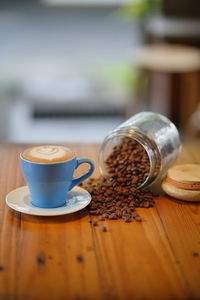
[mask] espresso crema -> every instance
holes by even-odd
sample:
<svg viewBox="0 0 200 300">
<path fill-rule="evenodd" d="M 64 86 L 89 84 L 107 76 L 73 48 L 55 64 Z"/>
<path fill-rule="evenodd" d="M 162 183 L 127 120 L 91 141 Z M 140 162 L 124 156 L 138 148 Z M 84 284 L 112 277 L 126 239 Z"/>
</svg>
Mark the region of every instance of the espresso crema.
<svg viewBox="0 0 200 300">
<path fill-rule="evenodd" d="M 63 146 L 51 145 L 41 145 L 43 146 L 38 146 L 29 148 L 24 151 L 21 155 L 24 159 L 32 162 L 41 163 L 55 163 L 67 161 L 71 159 L 75 156 L 72 150 L 68 148 Z"/>
</svg>

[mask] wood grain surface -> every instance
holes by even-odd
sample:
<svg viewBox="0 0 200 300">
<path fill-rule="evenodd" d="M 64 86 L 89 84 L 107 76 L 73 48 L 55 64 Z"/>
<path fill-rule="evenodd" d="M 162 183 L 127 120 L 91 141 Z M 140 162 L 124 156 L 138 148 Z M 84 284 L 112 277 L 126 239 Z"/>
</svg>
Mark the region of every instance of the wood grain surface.
<svg viewBox="0 0 200 300">
<path fill-rule="evenodd" d="M 138 210 L 145 222 L 139 223 L 125 223 L 121 220 L 106 221 L 105 225 L 109 228 L 109 232 L 101 232 L 98 227 L 94 227 L 87 222 L 87 214 L 82 211 L 69 215 L 54 217 L 39 217 L 22 214 L 9 209 L 5 203 L 5 197 L 8 192 L 25 184 L 20 170 L 19 153 L 28 146 L 20 145 L 0 144 L 0 284 L 0 299 L 49 299 L 100 300 L 165 299 L 200 299 L 200 208 L 198 204 L 180 202 L 163 195 L 156 200 L 156 207 L 148 209 L 142 208 Z M 177 163 L 200 163 L 200 143 L 189 143 L 183 147 L 183 151 Z M 90 157 L 96 162 L 95 176 L 99 175 L 97 160 L 99 145 L 69 145 L 76 152 L 78 157 Z M 85 168 L 81 166 L 77 174 L 81 174 Z"/>
</svg>

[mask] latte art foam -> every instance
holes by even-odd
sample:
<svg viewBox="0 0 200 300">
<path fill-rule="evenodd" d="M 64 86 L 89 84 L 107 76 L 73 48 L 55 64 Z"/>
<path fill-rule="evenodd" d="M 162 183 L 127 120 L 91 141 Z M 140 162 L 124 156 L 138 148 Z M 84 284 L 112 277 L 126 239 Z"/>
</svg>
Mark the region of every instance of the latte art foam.
<svg viewBox="0 0 200 300">
<path fill-rule="evenodd" d="M 40 163 L 51 163 L 68 161 L 74 157 L 74 155 L 73 151 L 68 148 L 63 146 L 51 145 L 42 145 L 44 146 L 39 146 L 26 149 L 22 154 L 23 158 L 29 161 Z"/>
</svg>

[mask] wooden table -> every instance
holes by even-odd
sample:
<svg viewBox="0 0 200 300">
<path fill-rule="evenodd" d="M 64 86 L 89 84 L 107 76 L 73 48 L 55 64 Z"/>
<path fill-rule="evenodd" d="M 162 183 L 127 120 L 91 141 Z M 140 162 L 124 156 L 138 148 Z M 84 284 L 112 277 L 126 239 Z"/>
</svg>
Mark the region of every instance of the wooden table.
<svg viewBox="0 0 200 300">
<path fill-rule="evenodd" d="M 140 223 L 125 223 L 120 220 L 106 221 L 105 225 L 109 228 L 109 232 L 101 232 L 98 227 L 93 227 L 87 221 L 87 217 L 83 211 L 69 215 L 57 217 L 38 217 L 22 214 L 9 209 L 5 203 L 5 197 L 8 192 L 25 184 L 20 171 L 18 156 L 20 152 L 26 146 L 1 144 L 0 149 L 0 285 L 0 299 L 38 299 L 111 300 L 126 299 L 124 300 L 141 299 L 200 299 L 200 210 L 198 204 L 189 204 L 176 201 L 164 196 L 160 197 L 156 200 L 156 207 L 148 209 L 138 209 L 144 221 Z M 190 162 L 200 163 L 199 143 L 194 143 L 184 147 L 183 152 L 177 163 Z M 91 157 L 97 164 L 98 145 L 67 145 L 74 149 L 79 157 Z M 95 177 L 99 174 L 96 166 Z M 83 166 L 78 172 L 83 172 Z"/>
</svg>

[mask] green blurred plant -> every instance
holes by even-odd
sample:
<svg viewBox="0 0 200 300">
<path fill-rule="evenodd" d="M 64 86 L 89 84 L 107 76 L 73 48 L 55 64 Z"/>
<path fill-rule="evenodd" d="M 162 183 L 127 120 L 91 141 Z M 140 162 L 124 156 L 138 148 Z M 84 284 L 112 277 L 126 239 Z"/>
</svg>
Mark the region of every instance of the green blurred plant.
<svg viewBox="0 0 200 300">
<path fill-rule="evenodd" d="M 131 21 L 136 20 L 138 24 L 140 32 L 142 38 L 144 43 L 148 40 L 147 39 L 146 33 L 144 28 L 146 19 L 152 15 L 157 14 L 162 12 L 162 8 L 163 0 L 132 0 L 118 9 L 116 11 L 116 15 L 120 18 L 126 21 Z"/>
<path fill-rule="evenodd" d="M 147 83 L 147 77 L 145 72 L 141 69 L 132 66 L 127 63 L 123 63 L 119 64 L 112 64 L 99 68 L 99 72 L 104 79 L 107 83 L 115 88 L 117 87 L 125 92 L 125 95 L 128 91 L 128 94 L 140 95 L 145 88 Z"/>
<path fill-rule="evenodd" d="M 139 98 L 145 91 L 148 84 L 148 78 L 147 73 L 143 70 L 137 67 L 132 64 L 124 63 L 119 64 L 110 64 L 98 67 L 98 76 L 100 72 L 105 81 L 111 85 L 116 88 L 117 87 L 127 93 L 127 91 L 132 98 L 133 94 L 135 98 Z M 122 6 L 114 12 L 114 16 L 123 20 L 127 21 L 131 21 L 135 20 L 138 22 L 141 35 L 145 43 L 146 37 L 144 27 L 145 20 L 151 15 L 162 11 L 162 0 L 130 0 L 130 2 Z"/>
<path fill-rule="evenodd" d="M 144 43 L 147 41 L 147 38 L 144 27 L 146 19 L 152 15 L 162 13 L 162 8 L 163 0 L 130 0 L 130 2 L 124 5 L 115 11 L 115 15 L 117 15 L 117 17 L 127 21 L 131 21 L 135 20 L 138 22 L 140 33 Z M 147 87 L 148 83 L 148 77 L 145 71 L 132 65 L 130 66 L 124 66 L 126 65 L 121 66 L 117 65 L 115 70 L 112 74 L 112 78 L 116 80 L 120 85 L 126 88 L 133 93 L 136 98 L 140 98 L 140 95 L 142 95 Z"/>
<path fill-rule="evenodd" d="M 150 14 L 155 13 L 161 12 L 162 8 L 162 0 L 132 0 L 131 2 L 124 5 L 117 10 L 117 14 L 124 19 L 129 20 L 133 20 L 135 19 L 140 21 L 144 21 L 146 17 L 148 17 Z"/>
</svg>

